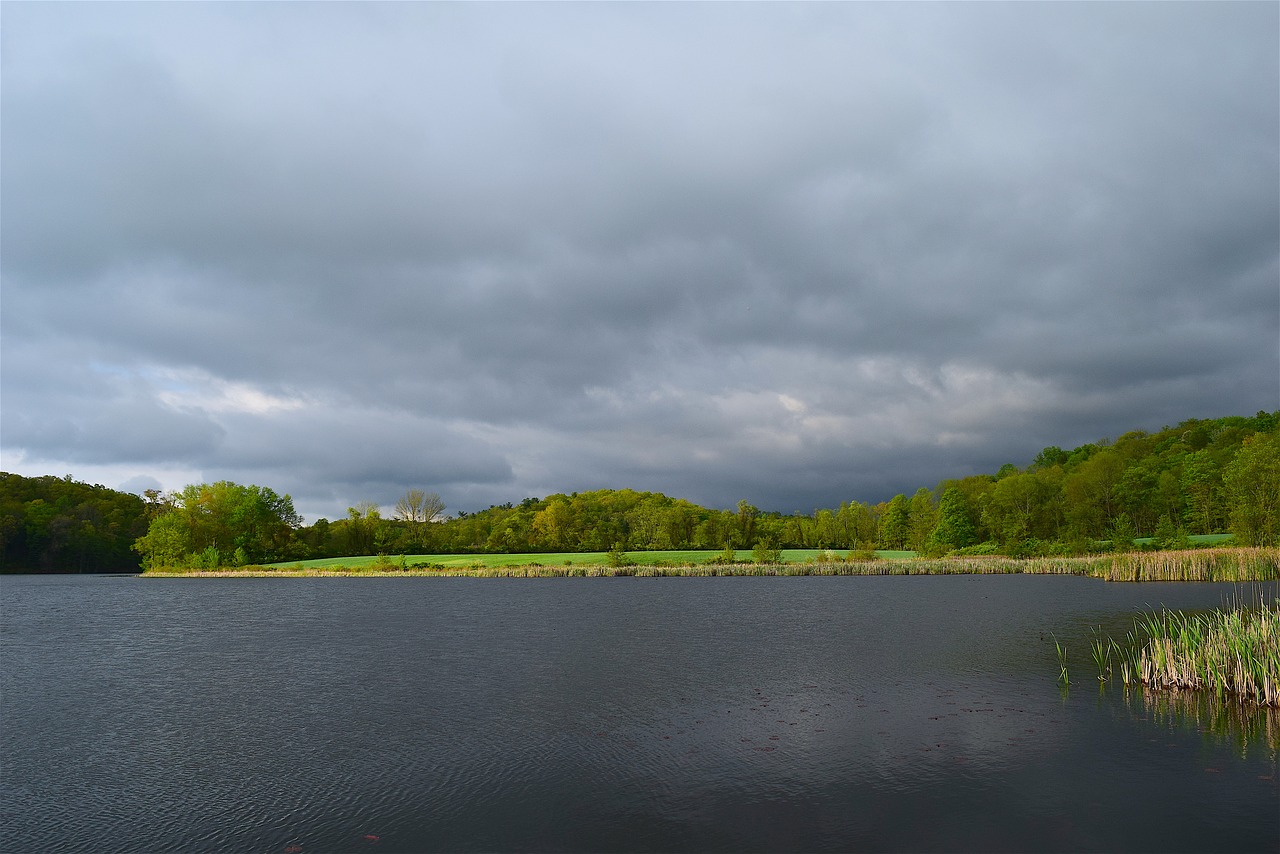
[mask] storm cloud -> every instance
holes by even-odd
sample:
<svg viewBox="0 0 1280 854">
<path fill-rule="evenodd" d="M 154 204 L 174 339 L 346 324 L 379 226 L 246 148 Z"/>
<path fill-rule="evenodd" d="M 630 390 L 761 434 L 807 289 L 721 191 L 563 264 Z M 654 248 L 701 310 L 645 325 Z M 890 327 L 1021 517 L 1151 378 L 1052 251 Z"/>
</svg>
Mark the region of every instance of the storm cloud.
<svg viewBox="0 0 1280 854">
<path fill-rule="evenodd" d="M 1276 4 L 5 4 L 3 9 L 1 437 L 4 469 L 136 487 L 228 478 L 289 492 L 307 517 L 339 515 L 360 499 L 389 505 L 410 486 L 438 491 L 453 510 L 601 487 L 652 489 L 717 507 L 749 502 L 782 512 L 874 500 L 1077 444 L 1135 429 L 1280 407 L 1280 14 Z"/>
</svg>

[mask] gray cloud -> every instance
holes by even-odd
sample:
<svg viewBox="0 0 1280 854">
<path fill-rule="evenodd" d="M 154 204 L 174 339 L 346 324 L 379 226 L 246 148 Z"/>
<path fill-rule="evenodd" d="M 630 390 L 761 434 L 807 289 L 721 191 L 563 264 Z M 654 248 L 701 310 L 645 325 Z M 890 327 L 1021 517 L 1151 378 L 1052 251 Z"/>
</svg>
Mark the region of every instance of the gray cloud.
<svg viewBox="0 0 1280 854">
<path fill-rule="evenodd" d="M 1275 6 L 1252 4 L 321 5 L 18 5 L 4 9 L 3 85 L 3 406 L 0 421 L 6 468 L 105 472 L 131 484 L 183 477 L 235 477 L 292 492 L 305 513 L 332 516 L 361 498 L 389 503 L 409 485 L 434 489 L 461 510 L 553 491 L 630 485 L 728 507 L 739 498 L 782 511 L 871 499 L 1130 429 L 1280 406 L 1280 57 Z"/>
</svg>

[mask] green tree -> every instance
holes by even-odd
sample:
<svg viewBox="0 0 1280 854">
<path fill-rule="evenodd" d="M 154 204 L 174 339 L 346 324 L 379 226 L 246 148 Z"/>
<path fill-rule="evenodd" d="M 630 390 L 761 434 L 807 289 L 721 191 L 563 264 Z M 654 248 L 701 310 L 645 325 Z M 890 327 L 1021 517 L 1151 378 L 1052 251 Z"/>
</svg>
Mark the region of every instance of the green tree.
<svg viewBox="0 0 1280 854">
<path fill-rule="evenodd" d="M 1244 545 L 1280 545 L 1280 431 L 1267 434 L 1258 433 L 1245 439 L 1239 452 L 1223 473 L 1223 485 L 1227 500 L 1231 529 L 1238 542 Z"/>
<path fill-rule="evenodd" d="M 753 548 L 753 559 L 756 564 L 777 564 L 781 562 L 781 550 L 773 540 L 763 537 L 758 539 Z"/>
<path fill-rule="evenodd" d="M 1069 458 L 1069 454 L 1057 446 L 1047 446 L 1036 457 L 1031 466 L 1036 469 L 1043 469 L 1065 464 Z"/>
<path fill-rule="evenodd" d="M 532 521 L 532 529 L 538 545 L 548 551 L 565 551 L 575 546 L 574 515 L 566 498 L 559 496 L 549 498 L 545 507 L 535 514 Z"/>
<path fill-rule="evenodd" d="M 233 562 L 236 558 L 253 563 L 270 562 L 284 557 L 294 530 L 302 523 L 288 495 L 280 496 L 271 489 L 254 485 L 246 486 L 227 481 L 210 484 L 189 485 L 173 497 L 172 510 L 153 519 L 146 533 L 133 546 L 142 556 L 145 567 L 169 566 L 222 565 Z"/>
<path fill-rule="evenodd" d="M 933 493 L 927 488 L 921 487 L 912 496 L 909 506 L 909 533 L 908 542 L 911 549 L 922 552 L 926 550 L 930 536 L 937 524 L 938 516 L 938 509 L 933 500 Z"/>
<path fill-rule="evenodd" d="M 1108 529 L 1111 550 L 1117 552 L 1126 552 L 1134 550 L 1135 544 L 1136 530 L 1127 514 L 1119 513 L 1111 522 Z"/>
<path fill-rule="evenodd" d="M 930 540 L 941 550 L 953 550 L 966 547 L 977 543 L 977 532 L 971 517 L 971 512 L 963 493 L 958 487 L 952 486 L 944 491 L 939 505 L 938 522 L 931 534 Z"/>
<path fill-rule="evenodd" d="M 836 514 L 826 508 L 815 511 L 813 518 L 813 533 L 816 540 L 816 546 L 823 549 L 830 548 L 834 546 L 847 547 L 845 538 L 841 536 Z"/>
<path fill-rule="evenodd" d="M 893 497 L 884 510 L 879 522 L 878 541 L 882 549 L 901 549 L 905 548 L 910 535 L 910 502 L 904 494 L 899 493 Z"/>
<path fill-rule="evenodd" d="M 185 565 L 188 554 L 194 551 L 190 546 L 189 530 L 186 522 L 178 513 L 167 513 L 153 519 L 146 533 L 134 543 L 134 547 L 143 557 L 142 563 L 144 569 L 167 567 L 179 567 Z"/>
<path fill-rule="evenodd" d="M 748 547 L 754 544 L 756 536 L 756 522 L 760 510 L 744 500 L 738 501 L 736 541 L 739 546 Z"/>
<path fill-rule="evenodd" d="M 849 549 L 860 548 L 865 544 L 873 543 L 875 538 L 875 522 L 870 506 L 857 501 L 852 501 L 841 504 L 836 514 L 836 525 L 841 537 L 831 545 Z"/>
<path fill-rule="evenodd" d="M 1156 524 L 1153 538 L 1157 549 L 1182 549 L 1189 548 L 1191 544 L 1190 539 L 1183 528 L 1175 524 L 1168 513 L 1160 517 Z"/>
<path fill-rule="evenodd" d="M 1181 485 L 1189 511 L 1189 521 L 1194 532 L 1202 534 L 1214 533 L 1217 517 L 1215 512 L 1221 485 L 1221 473 L 1210 453 L 1203 448 L 1185 456 L 1183 463 Z"/>
<path fill-rule="evenodd" d="M 986 497 L 982 518 L 992 535 L 1008 553 L 1020 548 L 1027 539 L 1054 539 L 1056 535 L 1055 498 L 1058 491 L 1056 483 L 1044 472 L 1012 474 L 997 481 Z"/>
<path fill-rule="evenodd" d="M 1088 537 L 1101 538 L 1105 533 L 1111 521 L 1119 511 L 1117 489 L 1123 475 L 1124 461 L 1112 448 L 1100 448 L 1091 453 L 1081 462 L 1075 465 L 1064 478 L 1062 488 L 1065 494 L 1067 521 L 1074 530 Z"/>
<path fill-rule="evenodd" d="M 346 546 L 344 550 L 348 556 L 371 555 L 374 550 L 378 525 L 381 520 L 379 505 L 371 501 L 360 501 L 347 509 L 347 517 L 339 522 Z"/>
<path fill-rule="evenodd" d="M 131 547 L 134 541 L 146 531 L 148 522 L 146 506 L 140 496 L 76 481 L 70 477 L 43 476 L 35 478 L 0 472 L 0 572 L 69 572 L 138 571 L 140 559 Z"/>
</svg>

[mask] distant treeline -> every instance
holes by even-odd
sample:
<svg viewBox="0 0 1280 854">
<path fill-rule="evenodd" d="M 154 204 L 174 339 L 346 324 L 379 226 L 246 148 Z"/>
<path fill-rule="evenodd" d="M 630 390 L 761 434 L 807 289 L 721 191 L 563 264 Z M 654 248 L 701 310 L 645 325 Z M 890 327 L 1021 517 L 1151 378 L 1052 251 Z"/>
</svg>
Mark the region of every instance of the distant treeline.
<svg viewBox="0 0 1280 854">
<path fill-rule="evenodd" d="M 1008 464 L 995 473 L 950 480 L 874 505 L 854 501 L 806 514 L 765 512 L 742 500 L 734 511 L 711 509 L 661 494 L 623 489 L 552 495 L 445 518 L 439 495 L 411 490 L 387 519 L 371 501 L 357 504 L 341 519 L 302 526 L 288 495 L 226 482 L 191 486 L 174 494 L 147 493 L 146 499 L 64 479 L 0 475 L 0 522 L 4 571 L 102 571 L 166 565 L 203 567 L 376 554 L 439 554 L 750 548 L 909 549 L 929 555 L 998 553 L 1016 556 L 1088 553 L 1101 547 L 1131 548 L 1135 538 L 1150 537 L 1161 548 L 1185 547 L 1189 535 L 1231 532 L 1241 545 L 1280 545 L 1280 411 L 1252 416 L 1187 421 L 1155 433 L 1133 432 L 1069 450 L 1045 447 L 1025 469 Z"/>
<path fill-rule="evenodd" d="M 1025 470 L 1008 464 L 997 472 L 952 480 L 874 505 L 850 500 L 839 507 L 789 515 L 762 511 L 742 500 L 736 510 L 713 510 L 657 493 L 613 490 L 549 495 L 428 524 L 381 518 L 371 505 L 350 509 L 347 518 L 333 522 L 323 520 L 297 533 L 312 558 L 366 554 L 503 553 L 626 550 L 751 548 L 761 540 L 779 548 L 908 549 L 934 555 L 960 551 L 1016 555 L 1081 553 L 1096 549 L 1099 540 L 1125 545 L 1140 537 L 1155 537 L 1163 547 L 1184 546 L 1188 535 L 1233 532 L 1241 544 L 1276 544 L 1280 531 L 1280 411 L 1253 416 L 1188 421 L 1156 433 L 1133 432 L 1069 450 L 1045 447 Z"/>
</svg>

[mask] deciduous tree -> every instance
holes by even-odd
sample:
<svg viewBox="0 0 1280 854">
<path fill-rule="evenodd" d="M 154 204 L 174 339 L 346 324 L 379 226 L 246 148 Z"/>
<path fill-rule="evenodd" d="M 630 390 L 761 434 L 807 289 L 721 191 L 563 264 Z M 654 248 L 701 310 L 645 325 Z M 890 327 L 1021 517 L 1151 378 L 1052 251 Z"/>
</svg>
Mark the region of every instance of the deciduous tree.
<svg viewBox="0 0 1280 854">
<path fill-rule="evenodd" d="M 425 492 L 419 489 L 410 489 L 396 503 L 393 518 L 404 521 L 415 523 L 428 523 L 436 521 L 443 513 L 445 509 L 445 504 L 439 495 L 433 492 Z"/>
<path fill-rule="evenodd" d="M 1224 472 L 1223 479 L 1229 509 L 1231 529 L 1240 543 L 1246 545 L 1280 545 L 1280 431 L 1267 434 L 1256 434 L 1246 439 L 1238 454 Z"/>
</svg>

